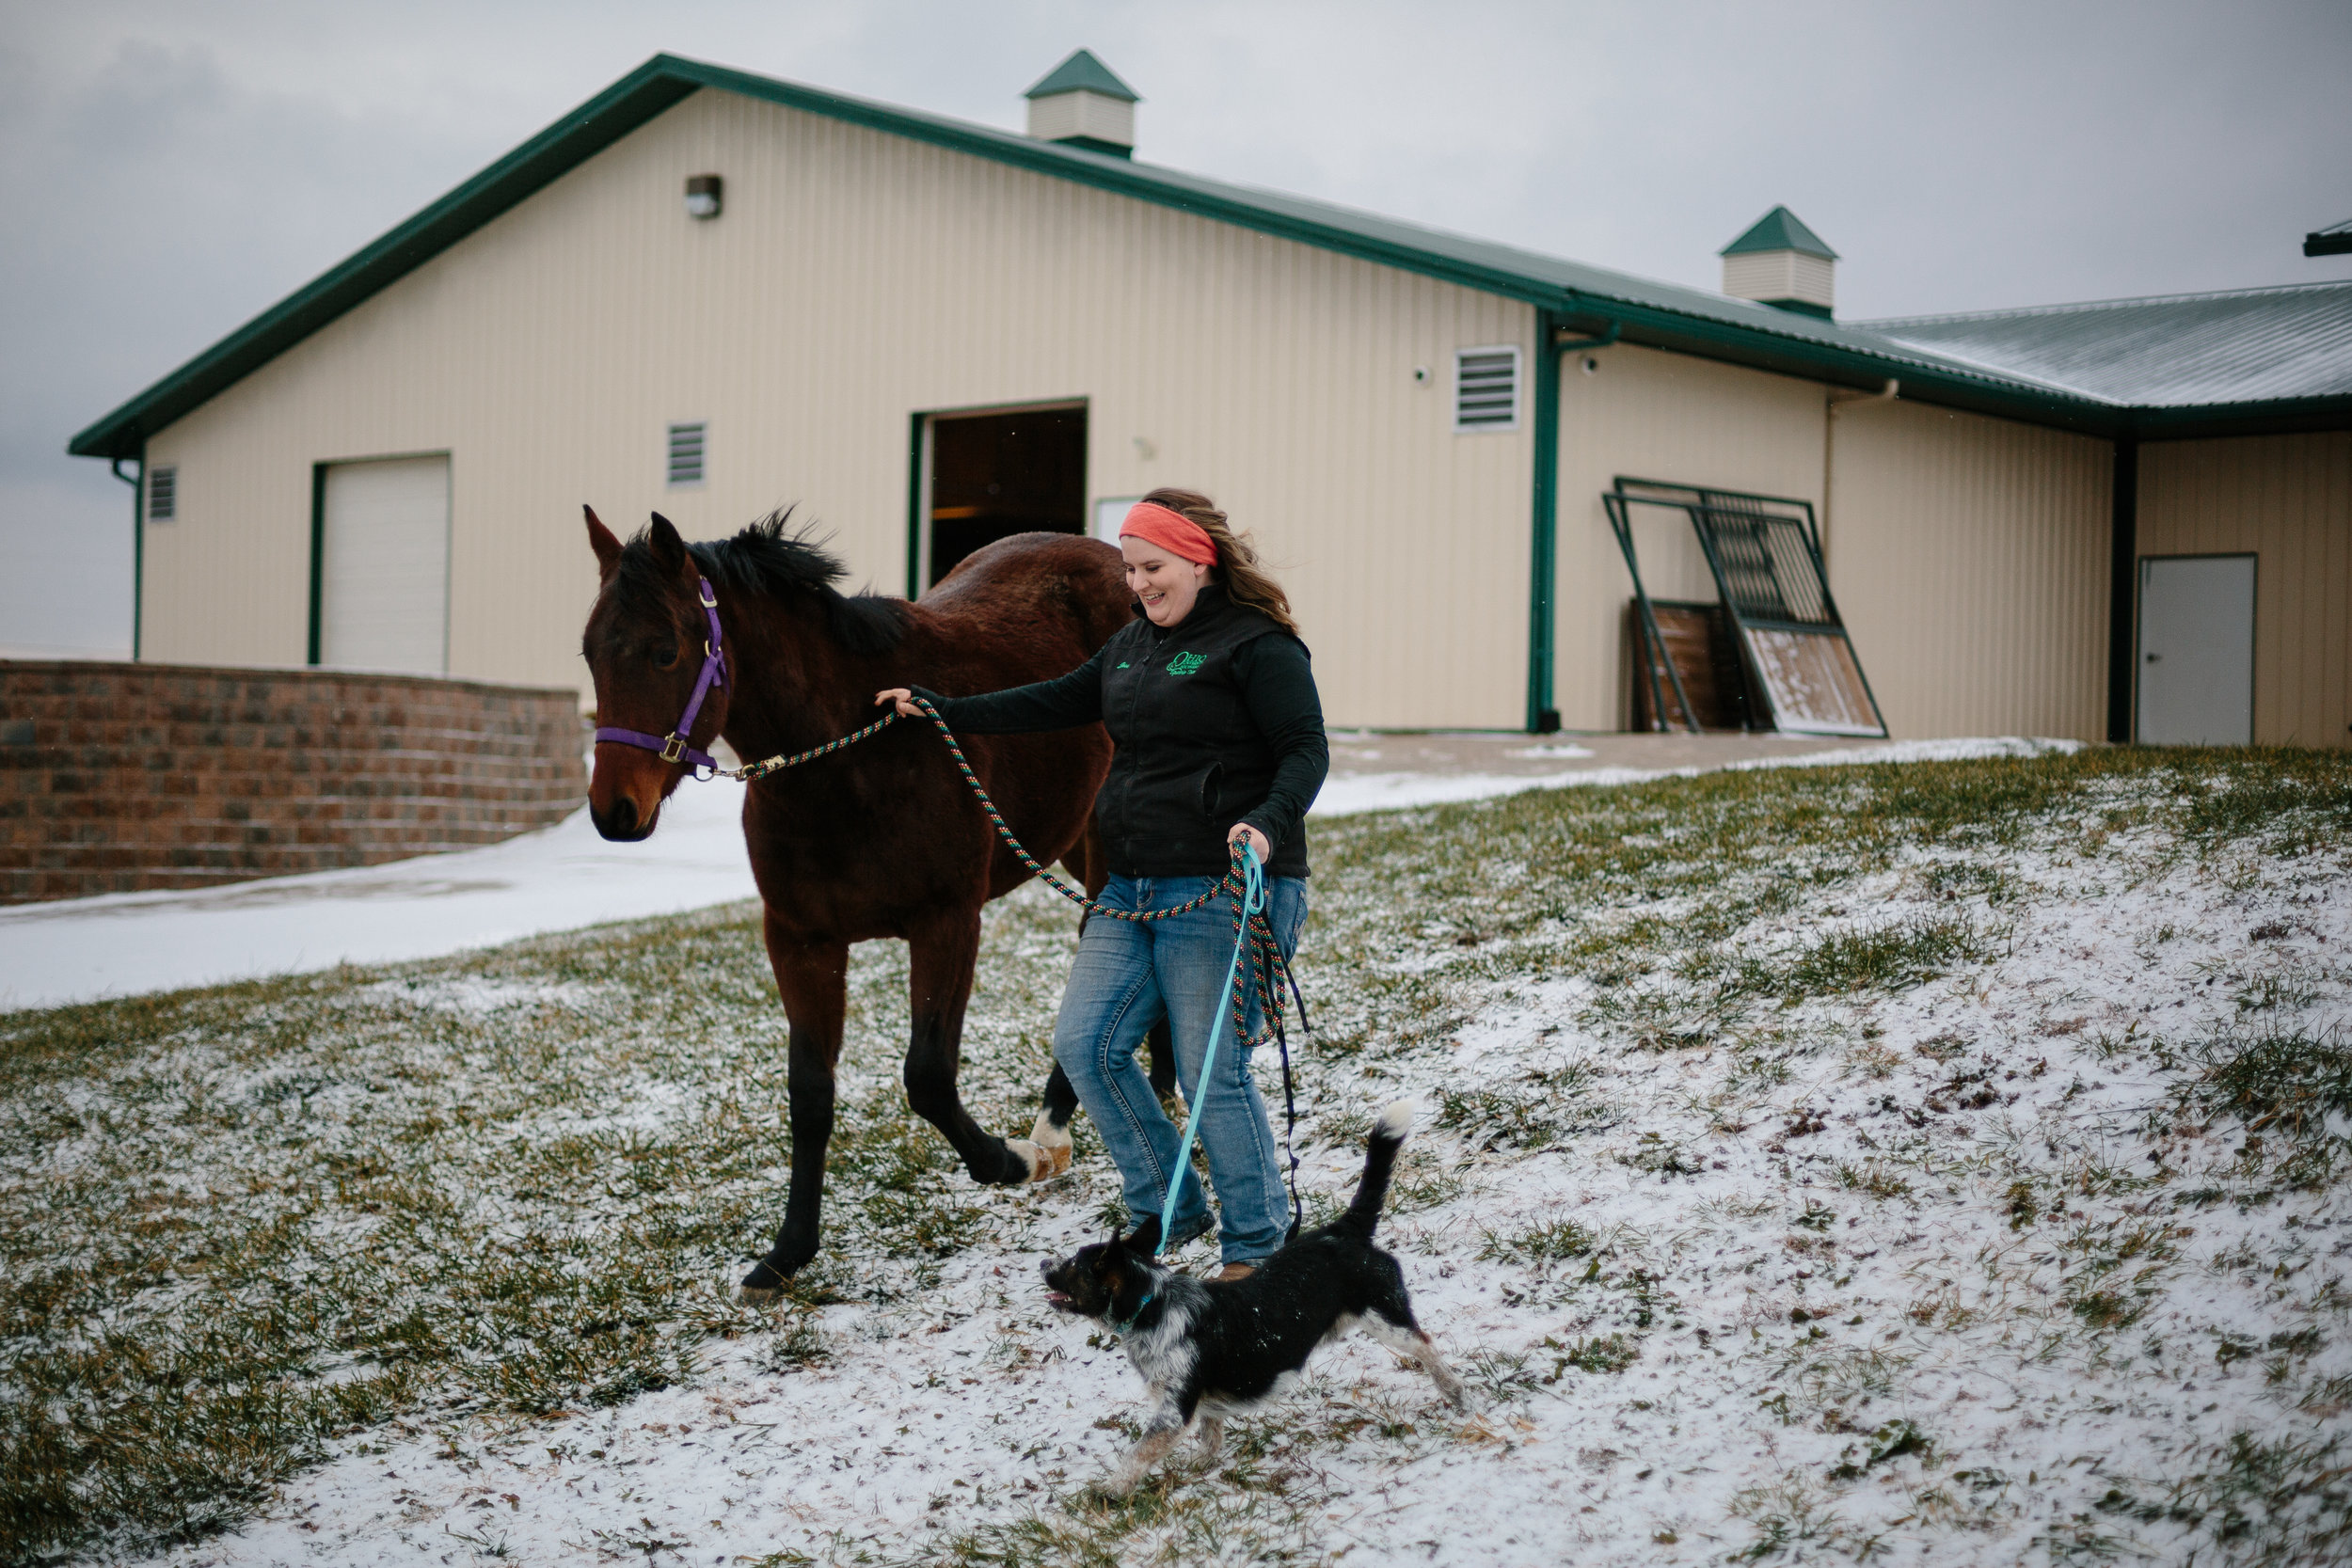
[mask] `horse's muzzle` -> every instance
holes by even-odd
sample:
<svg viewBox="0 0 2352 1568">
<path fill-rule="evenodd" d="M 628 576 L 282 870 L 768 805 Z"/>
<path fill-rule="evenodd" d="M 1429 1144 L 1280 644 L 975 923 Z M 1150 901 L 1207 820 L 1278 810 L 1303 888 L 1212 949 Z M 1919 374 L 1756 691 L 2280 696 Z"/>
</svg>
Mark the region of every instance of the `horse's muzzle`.
<svg viewBox="0 0 2352 1568">
<path fill-rule="evenodd" d="M 602 807 L 591 801 L 592 821 L 602 839 L 617 842 L 640 842 L 650 836 L 658 820 L 659 808 L 641 818 L 635 802 L 625 794 L 617 794 Z"/>
</svg>

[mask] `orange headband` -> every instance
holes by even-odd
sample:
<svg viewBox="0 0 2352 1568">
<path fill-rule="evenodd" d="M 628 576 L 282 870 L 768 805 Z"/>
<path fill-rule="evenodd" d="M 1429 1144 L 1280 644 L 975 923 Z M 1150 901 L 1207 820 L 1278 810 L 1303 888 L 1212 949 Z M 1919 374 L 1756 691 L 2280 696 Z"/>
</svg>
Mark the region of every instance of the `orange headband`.
<svg viewBox="0 0 2352 1568">
<path fill-rule="evenodd" d="M 1152 502 L 1139 502 L 1131 509 L 1120 529 L 1120 536 L 1137 536 L 1194 563 L 1214 566 L 1218 562 L 1216 544 L 1203 529 L 1174 510 Z"/>
</svg>

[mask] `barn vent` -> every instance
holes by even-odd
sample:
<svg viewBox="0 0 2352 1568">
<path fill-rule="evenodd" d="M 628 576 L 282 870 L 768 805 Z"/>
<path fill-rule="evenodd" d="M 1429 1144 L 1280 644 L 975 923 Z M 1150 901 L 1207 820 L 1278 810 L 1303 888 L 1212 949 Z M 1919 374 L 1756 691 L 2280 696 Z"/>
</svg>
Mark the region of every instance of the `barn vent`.
<svg viewBox="0 0 2352 1568">
<path fill-rule="evenodd" d="M 1785 206 L 1776 206 L 1721 251 L 1724 293 L 1821 319 L 1834 319 L 1836 253 Z"/>
<path fill-rule="evenodd" d="M 1135 142 L 1134 119 L 1138 95 L 1089 51 L 1080 48 L 1027 90 L 1027 134 L 1033 138 L 1122 158 L 1131 157 Z"/>
<path fill-rule="evenodd" d="M 704 482 L 707 433 L 706 422 L 675 423 L 667 426 L 667 484 L 673 487 L 697 485 Z"/>
<path fill-rule="evenodd" d="M 148 489 L 147 517 L 151 521 L 170 521 L 176 518 L 177 467 L 166 467 L 151 470 L 147 476 Z"/>
<path fill-rule="evenodd" d="M 1518 421 L 1519 348 L 1516 345 L 1461 349 L 1455 354 L 1455 431 L 1463 432 L 1516 429 Z"/>
</svg>

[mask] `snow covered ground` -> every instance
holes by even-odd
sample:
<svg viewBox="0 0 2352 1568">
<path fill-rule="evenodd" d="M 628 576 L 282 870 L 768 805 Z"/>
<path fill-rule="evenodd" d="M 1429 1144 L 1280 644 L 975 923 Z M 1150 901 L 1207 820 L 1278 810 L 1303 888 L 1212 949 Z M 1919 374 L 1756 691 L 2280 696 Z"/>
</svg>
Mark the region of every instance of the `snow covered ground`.
<svg viewBox="0 0 2352 1568">
<path fill-rule="evenodd" d="M 739 831 L 742 786 L 723 779 L 684 785 L 666 806 L 656 836 L 642 845 L 609 845 L 596 836 L 583 808 L 560 825 L 494 846 L 352 870 L 264 879 L 184 892 L 119 895 L 0 908 L 0 1009 L 32 1007 L 358 964 L 394 962 L 462 951 L 540 933 L 715 906 L 755 896 Z M 1622 782 L 1699 769 L 1552 768 L 1552 762 L 1591 758 L 1590 749 L 1558 741 L 1506 748 L 1513 761 L 1543 763 L 1538 772 L 1338 770 L 1315 806 L 1325 816 L 1489 798 L 1529 788 Z M 1743 767 L 1994 754 L 2057 743 L 2010 740 L 1927 741 L 1724 765 Z"/>
<path fill-rule="evenodd" d="M 297 1358 L 310 1384 L 362 1387 L 465 1339 L 439 1395 L 334 1437 L 237 1528 L 165 1552 L 167 1564 L 573 1562 L 1688 1562 L 1745 1560 L 2337 1562 L 2351 1551 L 2352 1259 L 2352 871 L 2343 770 L 2272 776 L 2260 765 L 2090 755 L 1863 774 L 1752 773 L 1337 820 L 1325 827 L 1304 974 L 1319 1029 L 1301 1055 L 1303 1186 L 1318 1211 L 1345 1200 L 1370 1115 L 1401 1092 L 1427 1107 L 1383 1224 L 1427 1323 L 1475 1390 L 1468 1419 L 1360 1338 L 1323 1351 L 1304 1389 L 1229 1433 L 1227 1456 L 1112 1505 L 1086 1494 L 1133 1439 L 1141 1393 L 1110 1335 L 1046 1307 L 1036 1264 L 1100 1233 L 1115 1185 L 1098 1149 L 1060 1182 L 1012 1191 L 971 1187 L 902 1110 L 903 964 L 884 943 L 859 950 L 826 1243 L 801 1300 L 769 1315 L 722 1306 L 742 1244 L 677 1251 L 691 1277 L 646 1287 L 612 1271 L 714 1209 L 728 1237 L 771 1224 L 782 1188 L 776 1029 L 750 921 L 703 915 L 277 990 L 155 1022 L 169 1047 L 8 1110 L 10 1129 L 85 1118 L 0 1165 L 15 1205 L 42 1191 L 41 1243 L 96 1275 L 160 1267 L 83 1329 L 161 1354 L 203 1317 L 287 1330 L 278 1298 L 341 1318 Z M 965 1056 L 968 1097 L 990 1125 L 1025 1126 L 1069 939 L 1067 914 L 1034 888 L 993 907 Z M 159 1238 L 116 1263 L 106 1205 L 69 1190 L 111 1157 L 301 1259 L 237 1299 L 232 1241 Z M 513 1328 L 466 1275 L 553 1248 L 543 1273 L 575 1277 Z M 705 1323 L 660 1359 L 561 1369 L 663 1315 Z M 496 1393 L 550 1367 L 561 1400 Z"/>
</svg>

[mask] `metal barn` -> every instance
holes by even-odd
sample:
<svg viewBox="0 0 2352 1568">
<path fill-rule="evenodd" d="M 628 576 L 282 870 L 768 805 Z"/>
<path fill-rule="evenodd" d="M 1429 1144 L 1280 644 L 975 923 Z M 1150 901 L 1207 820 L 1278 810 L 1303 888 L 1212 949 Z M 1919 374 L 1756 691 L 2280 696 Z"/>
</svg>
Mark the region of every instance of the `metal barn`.
<svg viewBox="0 0 2352 1568">
<path fill-rule="evenodd" d="M 1681 288 L 1182 173 L 1134 158 L 1136 94 L 1084 51 L 1032 88 L 1025 136 L 662 55 L 84 431 L 71 447 L 138 477 L 137 657 L 155 660 L 400 669 L 542 685 L 583 685 L 576 639 L 596 581 L 578 506 L 633 526 L 656 510 L 709 537 L 788 501 L 829 529 L 864 579 L 914 594 L 980 542 L 1024 528 L 1089 530 L 1157 483 L 1215 493 L 1279 567 L 1308 626 L 1332 721 L 1362 726 L 1596 729 L 1708 721 L 1926 736 L 1993 733 L 2344 744 L 2352 719 L 2352 284 L 1857 325 L 1835 318 L 1833 253 L 1783 209 L 1725 249 L 1725 294 Z"/>
</svg>

